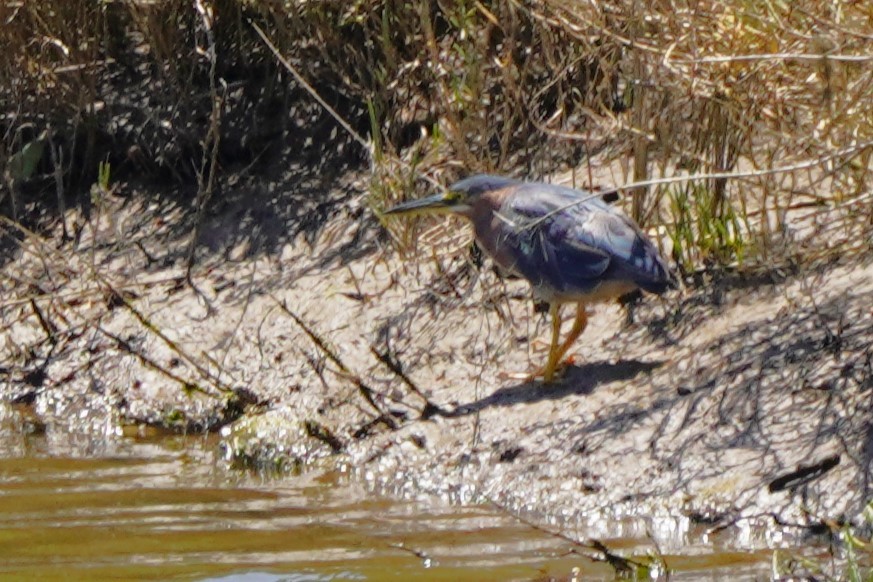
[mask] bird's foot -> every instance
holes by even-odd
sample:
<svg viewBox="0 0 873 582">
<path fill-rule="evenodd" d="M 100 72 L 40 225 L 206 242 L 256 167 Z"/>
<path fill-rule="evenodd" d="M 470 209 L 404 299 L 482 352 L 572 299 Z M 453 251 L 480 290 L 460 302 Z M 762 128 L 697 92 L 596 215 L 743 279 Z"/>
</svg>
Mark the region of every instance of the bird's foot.
<svg viewBox="0 0 873 582">
<path fill-rule="evenodd" d="M 557 364 L 549 375 L 546 366 L 539 367 L 534 372 L 525 374 L 523 373 L 509 373 L 504 376 L 509 379 L 520 380 L 526 382 L 533 382 L 540 380 L 544 383 L 549 383 L 557 380 L 566 372 L 567 368 L 575 364 L 575 356 L 570 356 Z"/>
<path fill-rule="evenodd" d="M 527 373 L 523 372 L 501 372 L 498 377 L 503 380 L 510 380 L 521 381 L 526 383 L 533 382 L 544 379 L 545 371 L 545 367 L 540 367 L 536 371 Z M 560 373 L 560 366 L 554 373 Z"/>
</svg>

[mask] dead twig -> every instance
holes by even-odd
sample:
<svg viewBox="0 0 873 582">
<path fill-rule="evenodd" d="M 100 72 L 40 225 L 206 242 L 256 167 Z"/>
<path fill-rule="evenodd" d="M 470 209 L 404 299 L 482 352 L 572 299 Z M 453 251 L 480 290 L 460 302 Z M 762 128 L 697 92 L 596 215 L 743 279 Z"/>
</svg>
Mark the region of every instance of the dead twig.
<svg viewBox="0 0 873 582">
<path fill-rule="evenodd" d="M 337 437 L 325 426 L 313 420 L 305 420 L 304 427 L 309 436 L 323 442 L 330 447 L 333 453 L 335 454 L 343 451 L 345 447 L 344 443 Z"/>
<path fill-rule="evenodd" d="M 60 144 L 55 144 L 51 127 L 47 131 L 47 137 L 49 149 L 54 170 L 53 172 L 56 186 L 56 190 L 59 215 L 62 227 L 62 243 L 71 240 L 67 228 L 66 208 L 64 182 L 64 170 L 63 166 L 64 162 L 63 149 Z"/>
<path fill-rule="evenodd" d="M 275 44 L 269 39 L 261 28 L 253 22 L 249 21 L 250 26 L 251 26 L 274 56 L 292 75 L 295 79 L 348 133 L 350 136 L 369 152 L 371 150 L 370 143 L 366 140 L 332 107 L 322 98 L 314 88 L 298 71 L 279 51 Z"/>
<path fill-rule="evenodd" d="M 107 281 L 99 276 L 100 281 L 117 301 L 148 330 L 159 338 L 171 350 L 192 367 L 204 378 L 210 381 L 219 392 L 230 393 L 234 391 L 218 377 L 213 374 L 164 333 L 158 326 L 137 309 L 125 295 L 117 290 Z"/>
<path fill-rule="evenodd" d="M 342 375 L 354 383 L 360 394 L 368 405 L 379 414 L 379 419 L 393 430 L 397 428 L 397 423 L 389 414 L 383 411 L 374 398 L 376 391 L 365 383 L 361 377 L 350 370 L 340 358 L 314 330 L 310 327 L 298 316 L 288 308 L 286 304 L 273 297 L 280 309 L 292 318 L 322 353 L 338 367 Z"/>
<path fill-rule="evenodd" d="M 216 45 L 213 28 L 214 22 L 213 6 L 203 0 L 195 0 L 195 8 L 201 18 L 207 41 L 206 49 L 197 48 L 199 52 L 207 57 L 209 64 L 209 82 L 212 107 L 208 128 L 203 141 L 203 155 L 198 173 L 197 212 L 187 257 L 186 280 L 193 289 L 192 272 L 198 243 L 207 205 L 213 195 L 218 164 L 218 156 L 221 137 L 221 124 L 227 86 L 224 79 L 217 80 L 216 75 L 217 60 Z M 220 95 L 218 90 L 219 80 L 223 89 Z"/>
<path fill-rule="evenodd" d="M 165 377 L 178 383 L 186 393 L 190 393 L 197 392 L 206 396 L 217 398 L 215 394 L 195 383 L 185 379 L 171 371 L 132 346 L 128 341 L 98 325 L 95 328 L 102 334 L 113 341 L 123 351 L 133 356 L 148 368 L 152 369 Z"/>
<path fill-rule="evenodd" d="M 30 306 L 34 314 L 37 318 L 40 326 L 46 335 L 46 340 L 53 344 L 56 343 L 56 335 L 58 331 L 55 325 L 50 322 L 45 316 L 37 304 L 35 300 L 31 297 L 29 301 Z"/>
<path fill-rule="evenodd" d="M 406 374 L 402 369 L 400 363 L 393 359 L 387 351 L 384 353 L 378 351 L 374 346 L 370 346 L 371 353 L 393 373 L 400 378 L 407 387 L 416 395 L 422 399 L 425 405 L 422 410 L 420 418 L 423 420 L 429 419 L 436 415 L 447 416 L 449 412 L 430 401 L 428 398 Z"/>
<path fill-rule="evenodd" d="M 648 565 L 633 559 L 623 557 L 615 553 L 604 544 L 598 540 L 581 541 L 562 532 L 550 529 L 529 520 L 490 498 L 485 497 L 493 506 L 503 513 L 512 517 L 523 524 L 533 529 L 549 536 L 569 543 L 577 548 L 583 549 L 587 552 L 579 554 L 594 561 L 602 561 L 608 563 L 619 574 L 633 573 L 639 569 L 648 569 Z M 597 553 L 594 555 L 587 553 L 592 551 Z"/>
</svg>

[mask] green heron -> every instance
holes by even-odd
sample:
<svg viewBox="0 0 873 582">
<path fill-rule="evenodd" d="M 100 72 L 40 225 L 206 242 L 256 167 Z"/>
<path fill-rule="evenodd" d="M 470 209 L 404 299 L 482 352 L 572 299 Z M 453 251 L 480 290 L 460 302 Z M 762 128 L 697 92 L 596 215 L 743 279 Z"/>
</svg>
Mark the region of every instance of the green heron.
<svg viewBox="0 0 873 582">
<path fill-rule="evenodd" d="M 400 204 L 386 211 L 386 215 L 430 213 L 455 213 L 472 220 L 476 242 L 502 270 L 521 276 L 530 282 L 535 298 L 548 303 L 552 330 L 549 354 L 545 366 L 532 375 L 551 383 L 559 363 L 587 326 L 587 305 L 616 299 L 639 289 L 661 295 L 673 282 L 671 272 L 655 246 L 632 220 L 602 200 L 599 194 L 544 183 L 519 181 L 492 175 L 476 175 L 455 183 L 444 193 Z M 563 342 L 559 342 L 561 331 L 561 306 L 567 303 L 577 303 L 577 311 L 571 330 Z"/>
</svg>

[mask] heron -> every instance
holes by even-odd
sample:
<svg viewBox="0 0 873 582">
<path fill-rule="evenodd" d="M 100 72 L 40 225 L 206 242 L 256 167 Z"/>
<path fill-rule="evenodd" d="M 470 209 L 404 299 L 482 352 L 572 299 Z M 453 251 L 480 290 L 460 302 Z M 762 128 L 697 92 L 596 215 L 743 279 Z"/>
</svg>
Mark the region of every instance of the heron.
<svg viewBox="0 0 873 582">
<path fill-rule="evenodd" d="M 660 295 L 676 283 L 671 271 L 656 247 L 635 222 L 613 206 L 606 203 L 598 193 L 540 182 L 518 180 L 494 175 L 478 174 L 456 182 L 443 193 L 399 204 L 383 212 L 388 216 L 448 213 L 462 216 L 472 222 L 476 242 L 501 270 L 524 278 L 530 283 L 535 299 L 548 304 L 551 321 L 551 340 L 546 364 L 530 376 L 551 383 L 565 355 L 583 333 L 588 323 L 587 306 L 610 301 L 639 290 Z M 575 318 L 564 340 L 560 340 L 562 324 L 561 309 L 566 304 L 576 304 Z"/>
</svg>

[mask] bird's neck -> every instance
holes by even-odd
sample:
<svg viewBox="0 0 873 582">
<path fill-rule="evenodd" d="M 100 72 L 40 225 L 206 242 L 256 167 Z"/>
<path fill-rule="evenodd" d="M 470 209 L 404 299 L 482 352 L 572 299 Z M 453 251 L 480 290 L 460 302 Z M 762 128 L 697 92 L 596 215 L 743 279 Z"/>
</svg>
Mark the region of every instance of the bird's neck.
<svg viewBox="0 0 873 582">
<path fill-rule="evenodd" d="M 500 210 L 500 205 L 494 200 L 483 196 L 475 201 L 468 216 L 473 224 L 475 236 L 480 247 L 493 258 L 498 259 L 499 253 L 498 243 L 502 237 L 500 228 L 501 224 L 497 214 Z"/>
</svg>

